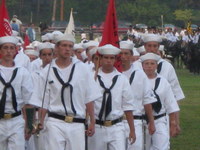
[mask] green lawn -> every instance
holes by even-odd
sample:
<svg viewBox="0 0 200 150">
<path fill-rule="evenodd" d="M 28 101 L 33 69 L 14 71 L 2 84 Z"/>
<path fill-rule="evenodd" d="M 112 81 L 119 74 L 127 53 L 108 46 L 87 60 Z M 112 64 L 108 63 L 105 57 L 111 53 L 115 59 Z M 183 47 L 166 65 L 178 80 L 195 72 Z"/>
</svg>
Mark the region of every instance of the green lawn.
<svg viewBox="0 0 200 150">
<path fill-rule="evenodd" d="M 181 111 L 180 114 L 180 119 L 182 132 L 180 133 L 182 134 L 175 138 L 171 138 L 171 150 L 200 150 L 200 76 L 194 75 L 190 73 L 186 70 L 177 70 L 177 74 L 181 85 L 183 90 L 186 97 L 180 104 Z"/>
</svg>

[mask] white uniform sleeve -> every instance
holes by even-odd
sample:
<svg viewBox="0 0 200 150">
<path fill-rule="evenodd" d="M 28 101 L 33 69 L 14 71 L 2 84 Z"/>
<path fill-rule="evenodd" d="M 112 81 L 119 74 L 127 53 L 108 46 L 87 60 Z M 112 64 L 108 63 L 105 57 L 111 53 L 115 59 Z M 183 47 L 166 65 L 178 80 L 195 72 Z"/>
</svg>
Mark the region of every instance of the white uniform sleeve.
<svg viewBox="0 0 200 150">
<path fill-rule="evenodd" d="M 164 100 L 164 104 L 167 114 L 168 114 L 179 111 L 180 110 L 176 100 L 174 97 L 174 95 L 170 86 L 168 82 L 166 80 L 165 86 L 165 90 L 166 92 Z"/>
<path fill-rule="evenodd" d="M 85 81 L 86 81 L 85 88 L 87 88 L 86 91 L 86 99 L 85 103 L 90 103 L 88 102 L 94 101 L 101 97 L 101 94 L 100 89 L 99 89 L 97 84 L 94 79 L 93 75 L 89 70 L 87 67 L 87 73 Z"/>
<path fill-rule="evenodd" d="M 185 97 L 179 83 L 175 70 L 171 64 L 168 65 L 170 65 L 168 69 L 169 69 L 168 73 L 169 71 L 168 77 L 168 81 L 170 84 L 176 100 L 178 101 L 185 98 Z"/>
<path fill-rule="evenodd" d="M 46 75 L 43 71 L 45 70 L 43 70 L 41 74 L 37 75 L 39 74 L 33 74 L 32 77 L 34 80 L 34 89 L 33 93 L 31 97 L 31 101 L 30 99 L 29 104 L 33 105 L 37 107 L 42 107 L 43 99 L 44 92 L 46 79 L 45 76 Z M 43 108 L 48 109 L 49 99 L 49 89 L 48 82 L 46 88 L 45 92 L 45 96 Z"/>
<path fill-rule="evenodd" d="M 136 109 L 136 106 L 134 104 L 134 96 L 132 92 L 131 87 L 127 78 L 123 75 L 122 76 L 123 80 L 124 80 L 122 92 L 122 107 L 123 111 L 128 111 L 132 110 L 131 111 Z"/>
<path fill-rule="evenodd" d="M 31 98 L 31 96 L 33 92 L 33 80 L 32 82 L 31 74 L 24 68 L 23 67 L 23 72 L 22 87 L 22 99 L 24 100 L 25 104 L 29 104 L 28 103 Z"/>
</svg>

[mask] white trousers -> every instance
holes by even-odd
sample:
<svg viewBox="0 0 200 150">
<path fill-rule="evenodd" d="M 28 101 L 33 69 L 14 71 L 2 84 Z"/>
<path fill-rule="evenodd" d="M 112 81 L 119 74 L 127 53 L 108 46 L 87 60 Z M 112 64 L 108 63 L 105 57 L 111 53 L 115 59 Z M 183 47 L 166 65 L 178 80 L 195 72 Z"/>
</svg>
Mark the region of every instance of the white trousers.
<svg viewBox="0 0 200 150">
<path fill-rule="evenodd" d="M 156 120 L 155 121 L 155 126 L 156 130 L 154 134 L 152 135 L 151 135 L 147 132 L 146 138 L 147 144 L 146 150 L 168 150 L 169 142 L 169 133 L 167 120 L 166 116 L 163 117 Z"/>
<path fill-rule="evenodd" d="M 47 141 L 46 150 L 85 150 L 85 129 L 84 124 L 80 123 L 67 123 L 61 120 L 55 119 L 51 117 L 49 117 L 46 124 L 47 129 L 46 134 L 47 138 L 46 139 Z"/>
<path fill-rule="evenodd" d="M 96 124 L 95 127 L 95 133 L 92 137 L 88 137 L 88 150 L 125 150 L 125 130 L 124 123 L 121 122 L 109 127 L 101 126 Z"/>
<path fill-rule="evenodd" d="M 144 148 L 144 142 L 143 138 L 144 140 L 143 124 L 142 120 L 136 120 L 135 118 L 134 123 L 135 130 L 136 138 L 135 144 L 134 142 L 132 145 L 131 145 L 128 140 L 129 136 L 130 129 L 129 128 L 128 123 L 125 119 L 124 121 L 126 132 L 126 149 L 129 150 L 143 150 Z"/>
<path fill-rule="evenodd" d="M 24 130 L 24 125 L 25 123 L 21 115 L 7 120 L 3 119 L 0 120 L 0 150 L 24 150 L 25 148 Z"/>
</svg>

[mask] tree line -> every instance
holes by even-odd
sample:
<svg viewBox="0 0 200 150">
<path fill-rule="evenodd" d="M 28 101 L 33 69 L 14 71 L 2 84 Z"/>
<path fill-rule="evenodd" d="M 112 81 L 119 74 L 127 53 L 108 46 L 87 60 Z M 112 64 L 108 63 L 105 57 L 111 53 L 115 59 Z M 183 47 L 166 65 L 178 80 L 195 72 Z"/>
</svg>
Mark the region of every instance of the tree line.
<svg viewBox="0 0 200 150">
<path fill-rule="evenodd" d="M 64 5 L 63 15 L 64 21 L 68 21 L 71 8 L 75 9 L 74 10 L 74 15 L 75 23 L 83 25 L 90 25 L 94 23 L 98 23 L 104 21 L 105 17 L 107 6 L 109 0 L 16 0 L 6 0 L 7 6 L 9 12 L 10 18 L 15 14 L 25 23 L 33 22 L 38 25 L 41 22 L 51 23 L 53 14 L 53 6 L 56 6 L 55 16 L 55 20 L 60 21 L 61 7 L 62 1 Z M 169 24 L 169 23 L 174 24 L 178 26 L 185 26 L 190 19 L 193 23 L 199 25 L 200 19 L 200 9 L 199 11 L 200 4 L 200 0 L 116 0 L 116 5 L 118 20 L 127 21 L 133 24 L 139 23 L 143 23 L 152 26 L 157 26 L 161 25 L 161 16 L 163 16 L 164 23 Z"/>
</svg>

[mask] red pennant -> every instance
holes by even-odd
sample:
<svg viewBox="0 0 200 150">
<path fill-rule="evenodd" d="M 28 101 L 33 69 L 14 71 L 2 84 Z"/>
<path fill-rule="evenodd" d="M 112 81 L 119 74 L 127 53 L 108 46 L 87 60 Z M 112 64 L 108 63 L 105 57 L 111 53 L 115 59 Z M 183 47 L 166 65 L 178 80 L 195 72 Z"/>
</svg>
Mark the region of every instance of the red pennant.
<svg viewBox="0 0 200 150">
<path fill-rule="evenodd" d="M 6 0 L 2 0 L 1 2 L 0 11 L 0 37 L 7 36 L 11 36 L 12 34 L 12 29 L 9 22 L 9 17 L 6 6 L 5 1 Z"/>
<path fill-rule="evenodd" d="M 28 36 L 29 35 L 25 34 L 24 41 L 24 49 L 25 51 L 26 46 L 30 45 L 30 41 Z"/>
<path fill-rule="evenodd" d="M 106 19 L 104 25 L 103 33 L 102 37 L 102 41 L 100 42 L 99 46 L 102 46 L 108 44 L 112 44 L 114 46 L 119 48 L 119 44 L 118 29 L 117 17 L 116 13 L 115 4 L 115 0 L 110 0 L 109 3 L 107 10 Z M 119 55 L 115 64 L 115 68 L 116 67 L 118 71 L 122 72 L 121 61 L 120 57 Z"/>
</svg>

